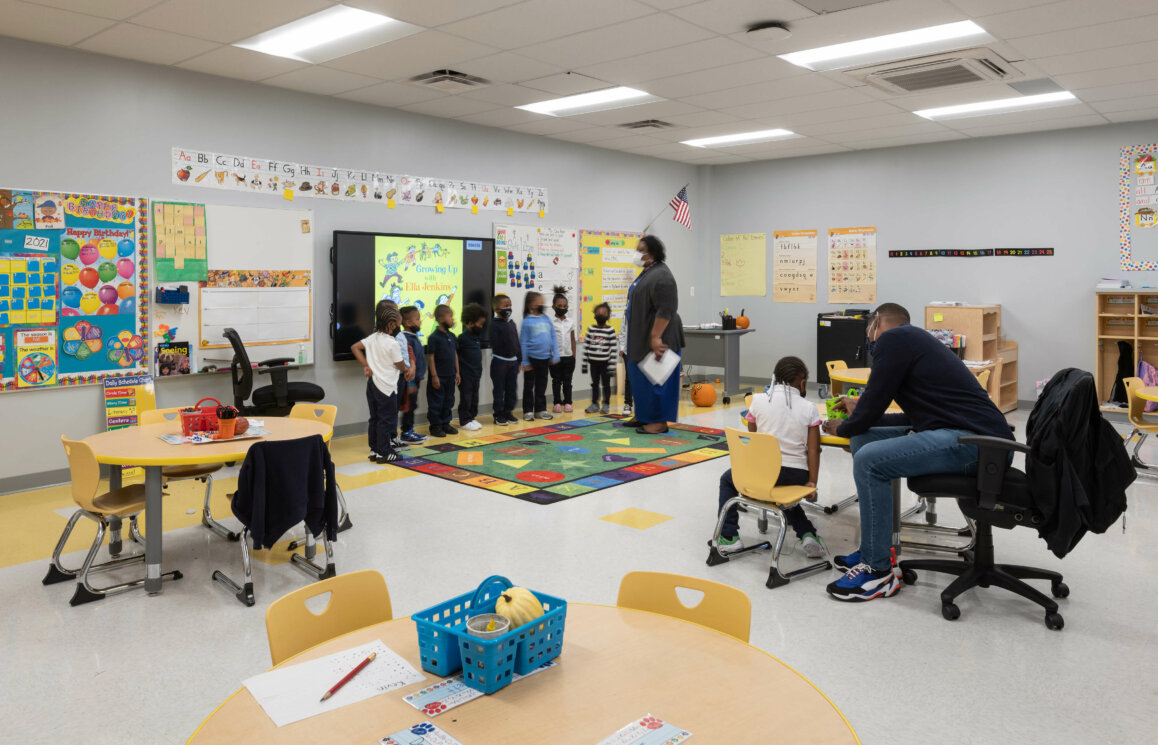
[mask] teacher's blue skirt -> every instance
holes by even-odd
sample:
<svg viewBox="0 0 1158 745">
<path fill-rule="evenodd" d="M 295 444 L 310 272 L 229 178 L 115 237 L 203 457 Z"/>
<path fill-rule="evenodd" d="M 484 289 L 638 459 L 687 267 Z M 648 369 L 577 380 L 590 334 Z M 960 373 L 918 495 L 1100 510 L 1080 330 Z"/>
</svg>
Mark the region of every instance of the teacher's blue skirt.
<svg viewBox="0 0 1158 745">
<path fill-rule="evenodd" d="M 634 399 L 634 415 L 636 420 L 643 424 L 678 421 L 678 411 L 682 363 L 676 367 L 662 386 L 654 385 L 639 368 L 637 363 L 628 360 L 626 369 Z"/>
</svg>

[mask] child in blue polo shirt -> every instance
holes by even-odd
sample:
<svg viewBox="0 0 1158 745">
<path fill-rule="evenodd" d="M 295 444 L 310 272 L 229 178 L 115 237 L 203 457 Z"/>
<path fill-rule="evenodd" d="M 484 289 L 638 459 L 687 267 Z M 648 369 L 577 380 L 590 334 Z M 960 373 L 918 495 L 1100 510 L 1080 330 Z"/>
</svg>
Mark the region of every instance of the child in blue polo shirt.
<svg viewBox="0 0 1158 745">
<path fill-rule="evenodd" d="M 410 305 L 400 309 L 404 332 L 402 341 L 406 341 L 412 362 L 413 378 L 408 383 L 407 388 L 408 406 L 401 416 L 401 439 L 403 443 L 415 444 L 423 442 L 426 438 L 414 430 L 415 415 L 417 411 L 419 391 L 427 370 L 427 361 L 419 334 L 421 323 L 421 314 L 416 306 Z"/>
<path fill-rule="evenodd" d="M 430 334 L 426 347 L 426 353 L 430 380 L 427 391 L 429 428 L 432 437 L 444 437 L 449 434 L 457 434 L 458 430 L 451 425 L 452 414 L 455 398 L 455 388 L 460 382 L 456 337 L 449 330 L 455 326 L 454 311 L 449 305 L 441 304 L 435 308 L 434 316 L 439 328 Z"/>
</svg>

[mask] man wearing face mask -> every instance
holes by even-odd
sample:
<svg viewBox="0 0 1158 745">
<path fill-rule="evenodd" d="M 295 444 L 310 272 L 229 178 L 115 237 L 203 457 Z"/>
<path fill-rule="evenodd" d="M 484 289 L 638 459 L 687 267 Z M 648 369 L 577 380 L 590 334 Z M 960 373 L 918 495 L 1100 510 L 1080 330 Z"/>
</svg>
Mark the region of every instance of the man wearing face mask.
<svg viewBox="0 0 1158 745">
<path fill-rule="evenodd" d="M 841 600 L 867 600 L 894 595 L 902 584 L 892 551 L 893 522 L 891 479 L 938 473 L 976 473 L 978 458 L 977 446 L 957 443 L 960 435 L 977 434 L 1012 439 L 1011 428 L 970 371 L 954 353 L 925 330 L 910 325 L 909 312 L 900 305 L 885 302 L 873 313 L 867 331 L 867 345 L 873 360 L 868 384 L 859 398 L 842 398 L 837 406 L 849 414 L 848 420 L 829 419 L 823 427 L 827 434 L 850 438 L 854 478 L 860 503 L 861 543 L 859 551 L 834 558 L 834 563 L 848 573 L 829 585 L 828 593 Z M 894 399 L 905 413 L 901 414 L 884 413 Z"/>
</svg>

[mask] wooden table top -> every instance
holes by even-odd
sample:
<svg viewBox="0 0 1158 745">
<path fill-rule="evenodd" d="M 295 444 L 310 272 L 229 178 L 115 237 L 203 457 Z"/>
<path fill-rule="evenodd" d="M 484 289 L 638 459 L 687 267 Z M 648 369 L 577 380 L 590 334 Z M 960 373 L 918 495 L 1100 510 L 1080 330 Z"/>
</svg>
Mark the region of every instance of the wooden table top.
<svg viewBox="0 0 1158 745">
<path fill-rule="evenodd" d="M 1152 387 L 1144 387 L 1137 390 L 1136 395 L 1144 400 L 1158 402 L 1158 387 L 1150 386 Z"/>
<path fill-rule="evenodd" d="M 436 716 L 431 721 L 467 745 L 571 744 L 592 745 L 648 712 L 687 730 L 704 743 L 755 742 L 849 745 L 860 742 L 847 720 L 823 693 L 798 673 L 761 650 L 719 632 L 665 616 L 614 607 L 574 603 L 569 605 L 564 647 L 558 666 Z M 188 741 L 189 745 L 344 744 L 371 745 L 387 735 L 428 718 L 402 699 L 439 679 L 426 672 L 427 680 L 277 729 L 246 688 L 239 689 L 203 722 Z M 320 657 L 379 639 L 420 671 L 415 624 L 408 617 L 368 627 L 322 644 L 282 664 L 292 664 Z"/>
<path fill-rule="evenodd" d="M 99 463 L 116 465 L 161 466 L 219 463 L 244 460 L 249 448 L 256 442 L 293 439 L 320 434 L 327 442 L 331 439 L 333 430 L 329 425 L 313 420 L 284 417 L 264 417 L 264 427 L 270 433 L 257 438 L 196 445 L 190 444 L 170 445 L 158 437 L 163 434 L 181 434 L 179 421 L 131 427 L 91 435 L 83 440 L 93 448 Z"/>
<path fill-rule="evenodd" d="M 867 384 L 871 370 L 871 368 L 849 368 L 834 370 L 829 372 L 830 379 L 845 383 L 862 385 Z"/>
</svg>

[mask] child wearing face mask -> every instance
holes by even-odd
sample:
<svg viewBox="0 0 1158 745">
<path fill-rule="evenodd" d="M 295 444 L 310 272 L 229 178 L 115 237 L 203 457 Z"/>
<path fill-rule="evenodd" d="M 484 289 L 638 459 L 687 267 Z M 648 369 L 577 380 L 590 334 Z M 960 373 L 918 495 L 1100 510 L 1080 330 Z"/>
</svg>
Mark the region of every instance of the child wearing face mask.
<svg viewBox="0 0 1158 745">
<path fill-rule="evenodd" d="M 421 314 L 416 306 L 410 305 L 400 309 L 403 327 L 402 339 L 409 352 L 413 377 L 408 383 L 406 391 L 408 405 L 402 413 L 401 420 L 401 442 L 408 444 L 419 444 L 427 438 L 414 430 L 414 423 L 421 383 L 427 373 L 427 365 L 422 343 L 419 337 Z"/>
<path fill-rule="evenodd" d="M 565 286 L 554 286 L 553 308 L 554 316 L 552 320 L 559 352 L 559 362 L 550 368 L 550 375 L 552 382 L 553 411 L 557 413 L 573 411 L 572 390 L 572 381 L 575 368 L 576 326 L 574 319 L 568 316 L 569 306 Z"/>
<path fill-rule="evenodd" d="M 584 340 L 584 358 L 590 368 L 592 384 L 592 404 L 585 409 L 586 413 L 609 413 L 611 393 L 611 379 L 614 375 L 615 365 L 619 344 L 615 328 L 608 324 L 611 313 L 610 306 L 604 302 L 594 308 L 595 324 L 588 327 Z M 602 389 L 602 405 L 600 402 Z"/>
<path fill-rule="evenodd" d="M 429 428 L 432 437 L 443 437 L 459 433 L 451 424 L 455 395 L 455 387 L 461 383 L 456 340 L 450 330 L 455 324 L 453 309 L 443 303 L 435 307 L 434 318 L 439 328 L 430 334 L 426 347 L 427 363 L 430 379 L 427 391 Z"/>
<path fill-rule="evenodd" d="M 547 420 L 553 419 L 553 415 L 546 411 L 546 388 L 550 366 L 558 364 L 560 357 L 553 323 L 544 315 L 544 295 L 535 291 L 529 291 L 525 296 L 524 318 L 521 331 L 521 359 L 524 376 L 523 404 L 524 420 L 532 421 L 536 418 Z"/>
<path fill-rule="evenodd" d="M 482 373 L 482 355 L 481 340 L 486 321 L 485 313 L 482 307 L 476 303 L 470 303 L 463 308 L 462 315 L 463 332 L 458 337 L 457 348 L 460 377 L 459 391 L 460 395 L 459 413 L 460 429 L 467 431 L 478 431 L 483 427 L 476 419 L 478 407 L 479 390 Z"/>
<path fill-rule="evenodd" d="M 517 422 L 512 412 L 517 400 L 517 390 L 521 351 L 518 329 L 511 319 L 512 311 L 512 302 L 509 296 L 497 293 L 492 300 L 493 317 L 491 321 L 490 338 L 492 353 L 490 367 L 490 373 L 493 389 L 493 416 L 495 424 L 503 426 Z"/>
<path fill-rule="evenodd" d="M 379 302 L 375 314 L 375 332 L 352 345 L 351 350 L 355 358 L 362 364 L 367 381 L 367 398 L 369 409 L 368 441 L 371 452 L 371 460 L 378 463 L 388 463 L 397 461 L 399 456 L 393 445 L 394 434 L 397 429 L 398 405 L 398 387 L 401 373 L 407 369 L 396 337 L 401 321 L 397 307 Z"/>
</svg>

